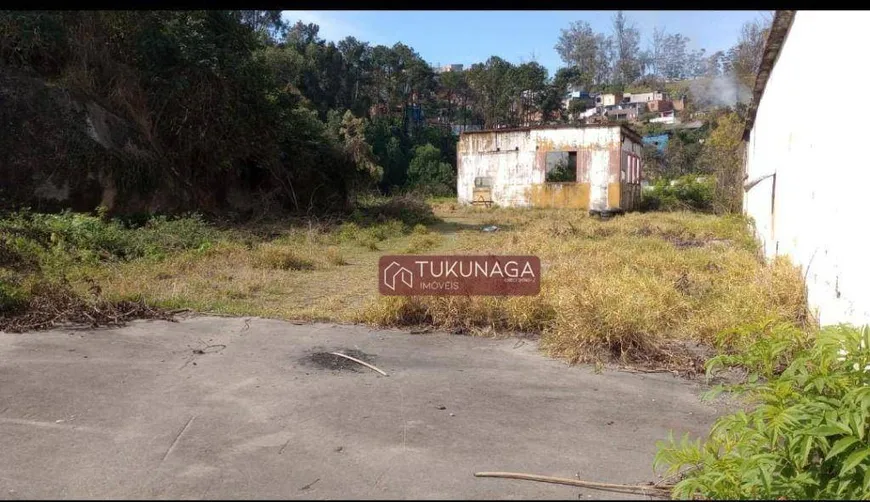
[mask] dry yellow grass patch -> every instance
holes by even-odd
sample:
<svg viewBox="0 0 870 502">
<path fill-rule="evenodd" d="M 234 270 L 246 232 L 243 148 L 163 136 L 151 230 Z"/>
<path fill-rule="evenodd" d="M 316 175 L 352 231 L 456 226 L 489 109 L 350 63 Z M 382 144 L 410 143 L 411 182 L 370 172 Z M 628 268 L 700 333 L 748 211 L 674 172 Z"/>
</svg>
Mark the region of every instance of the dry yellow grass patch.
<svg viewBox="0 0 870 502">
<path fill-rule="evenodd" d="M 768 320 L 802 321 L 806 316 L 803 284 L 797 271 L 784 259 L 764 264 L 743 219 L 688 213 L 630 214 L 603 221 L 574 210 L 470 208 L 443 201 L 436 211 L 443 221 L 410 227 L 392 219 L 373 223 L 260 229 L 261 239 L 226 232 L 211 245 L 159 257 L 75 267 L 67 275 L 82 292 L 87 292 L 89 277 L 96 280 L 110 299 L 142 298 L 159 306 L 241 315 L 363 323 L 392 326 L 427 325 L 484 334 L 522 332 L 539 334 L 548 353 L 574 361 L 598 361 L 615 359 L 636 364 L 684 364 L 687 359 L 679 344 L 694 342 L 710 346 L 722 331 Z M 377 262 L 382 254 L 534 254 L 542 259 L 542 292 L 535 297 L 379 297 L 377 291 Z M 481 232 L 484 225 L 498 225 L 496 232 Z"/>
<path fill-rule="evenodd" d="M 766 265 L 758 257 L 756 246 L 742 218 L 682 213 L 631 214 L 604 222 L 575 211 L 562 210 L 452 209 L 454 221 L 474 221 L 501 226 L 497 232 L 482 233 L 475 229 L 460 230 L 455 253 L 474 253 L 535 254 L 542 259 L 542 291 L 539 296 L 511 298 L 455 297 L 374 298 L 358 320 L 379 325 L 433 324 L 440 327 L 535 332 L 541 333 L 543 346 L 552 354 L 575 362 L 616 358 L 624 362 L 664 364 L 686 361 L 686 355 L 673 347 L 688 340 L 711 345 L 720 331 L 769 319 L 801 321 L 805 315 L 805 302 L 801 277 L 784 258 Z"/>
</svg>

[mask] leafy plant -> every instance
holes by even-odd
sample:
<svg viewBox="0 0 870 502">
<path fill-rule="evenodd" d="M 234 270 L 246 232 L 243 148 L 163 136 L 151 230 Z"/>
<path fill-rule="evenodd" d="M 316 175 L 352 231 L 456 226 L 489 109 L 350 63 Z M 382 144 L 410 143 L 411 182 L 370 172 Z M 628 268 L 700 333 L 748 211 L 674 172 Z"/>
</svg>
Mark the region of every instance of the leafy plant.
<svg viewBox="0 0 870 502">
<path fill-rule="evenodd" d="M 687 175 L 673 180 L 661 179 L 643 192 L 642 197 L 642 206 L 648 210 L 664 210 L 668 211 L 688 209 L 702 211 L 712 211 L 715 191 L 715 179 L 708 176 Z"/>
<path fill-rule="evenodd" d="M 686 434 L 678 444 L 671 435 L 668 442 L 660 442 L 654 464 L 656 468 L 667 466 L 670 474 L 684 473 L 685 478 L 677 483 L 673 490 L 673 498 L 692 498 L 698 496 L 717 499 L 774 498 L 797 499 L 867 499 L 870 492 L 870 440 L 868 436 L 868 417 L 870 404 L 870 330 L 842 325 L 823 329 L 809 347 L 797 349 L 794 358 L 780 374 L 771 370 L 788 347 L 786 341 L 795 334 L 787 329 L 774 330 L 774 342 L 756 341 L 751 352 L 711 360 L 708 369 L 743 363 L 750 369 L 750 380 L 736 388 L 748 399 L 751 409 L 722 417 L 715 423 L 707 440 L 691 442 Z"/>
</svg>

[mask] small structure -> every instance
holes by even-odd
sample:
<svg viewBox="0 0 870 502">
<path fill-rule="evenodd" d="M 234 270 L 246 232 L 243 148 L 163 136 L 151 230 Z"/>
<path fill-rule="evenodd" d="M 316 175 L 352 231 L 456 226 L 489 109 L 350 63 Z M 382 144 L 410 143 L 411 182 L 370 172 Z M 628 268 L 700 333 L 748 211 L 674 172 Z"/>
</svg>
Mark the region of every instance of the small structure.
<svg viewBox="0 0 870 502">
<path fill-rule="evenodd" d="M 457 184 L 458 198 L 461 203 L 504 206 L 573 208 L 601 212 L 620 212 L 636 209 L 640 201 L 642 138 L 626 125 L 582 125 L 566 127 L 534 127 L 463 132 L 457 146 Z"/>
<path fill-rule="evenodd" d="M 662 133 L 664 134 L 645 136 L 641 139 L 644 145 L 651 145 L 655 147 L 659 152 L 663 152 L 667 146 L 668 141 L 670 137 L 670 133 Z"/>
<path fill-rule="evenodd" d="M 609 119 L 616 120 L 630 120 L 632 121 L 637 120 L 639 114 L 637 108 L 628 106 L 625 107 L 619 106 L 610 109 L 606 111 L 606 114 Z"/>
<path fill-rule="evenodd" d="M 647 106 L 650 112 L 665 112 L 674 110 L 673 103 L 668 100 L 652 100 L 647 102 Z"/>
<path fill-rule="evenodd" d="M 623 95 L 619 93 L 610 93 L 606 94 L 600 94 L 595 97 L 595 102 L 596 106 L 612 106 L 621 103 L 623 98 Z"/>
<path fill-rule="evenodd" d="M 653 91 L 655 92 L 639 93 L 625 93 L 622 100 L 627 103 L 646 103 L 652 101 L 668 100 L 668 95 L 660 91 Z"/>
<path fill-rule="evenodd" d="M 673 111 L 667 111 L 665 112 L 659 112 L 658 117 L 650 119 L 649 122 L 652 123 L 670 124 L 674 124 L 678 122 L 676 117 Z"/>
<path fill-rule="evenodd" d="M 465 69 L 463 64 L 451 64 L 447 65 L 441 66 L 435 69 L 435 73 L 461 72 Z"/>
</svg>

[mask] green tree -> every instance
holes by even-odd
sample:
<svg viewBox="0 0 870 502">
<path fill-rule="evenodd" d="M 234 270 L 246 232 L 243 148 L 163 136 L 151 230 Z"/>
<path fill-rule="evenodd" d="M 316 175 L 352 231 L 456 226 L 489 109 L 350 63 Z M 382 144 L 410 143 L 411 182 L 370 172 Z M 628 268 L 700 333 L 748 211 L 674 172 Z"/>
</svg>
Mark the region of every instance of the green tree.
<svg viewBox="0 0 870 502">
<path fill-rule="evenodd" d="M 563 61 L 574 68 L 576 72 L 574 82 L 588 89 L 595 83 L 600 72 L 600 58 L 599 54 L 601 42 L 592 29 L 588 22 L 582 21 L 571 22 L 568 28 L 562 30 L 555 48 L 557 52 Z"/>
<path fill-rule="evenodd" d="M 742 139 L 744 123 L 736 113 L 730 112 L 719 117 L 709 136 L 705 141 L 699 162 L 703 165 L 704 170 L 714 174 L 717 181 L 715 203 L 715 209 L 719 212 L 739 213 L 741 209 L 743 192 L 742 185 L 744 145 Z"/>
<path fill-rule="evenodd" d="M 454 192 L 455 174 L 452 166 L 448 163 L 442 161 L 441 152 L 431 144 L 425 144 L 416 148 L 408 170 L 408 183 L 410 187 L 421 189 L 437 195 L 446 195 Z"/>
</svg>

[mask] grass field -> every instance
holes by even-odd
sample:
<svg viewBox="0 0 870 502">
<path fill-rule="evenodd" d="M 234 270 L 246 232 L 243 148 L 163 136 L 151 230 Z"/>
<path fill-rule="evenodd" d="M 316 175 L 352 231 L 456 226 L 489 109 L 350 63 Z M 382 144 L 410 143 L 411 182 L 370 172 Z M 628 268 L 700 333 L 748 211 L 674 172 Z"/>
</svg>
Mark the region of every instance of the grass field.
<svg viewBox="0 0 870 502">
<path fill-rule="evenodd" d="M 346 221 L 275 222 L 240 228 L 217 228 L 198 220 L 157 221 L 135 229 L 109 225 L 92 216 L 34 222 L 4 220 L 6 254 L 18 258 L 0 261 L 0 278 L 25 293 L 34 281 L 67 278 L 76 291 L 116 300 L 143 300 L 156 306 L 225 314 L 362 323 L 383 326 L 427 326 L 486 336 L 515 332 L 538 334 L 549 354 L 572 361 L 611 361 L 650 366 L 687 366 L 693 357 L 690 347 L 714 347 L 719 334 L 742 326 L 773 321 L 805 322 L 805 299 L 800 275 L 786 260 L 763 264 L 743 218 L 687 213 L 636 213 L 602 221 L 573 210 L 461 208 L 448 200 L 430 202 L 434 215 L 417 205 L 410 209 L 388 201 L 370 212 L 359 212 Z M 377 292 L 377 261 L 382 254 L 535 254 L 542 259 L 542 293 L 534 297 L 380 297 Z M 27 272 L 26 261 L 37 262 L 41 273 Z M 497 224 L 499 231 L 481 232 L 482 226 Z"/>
</svg>

